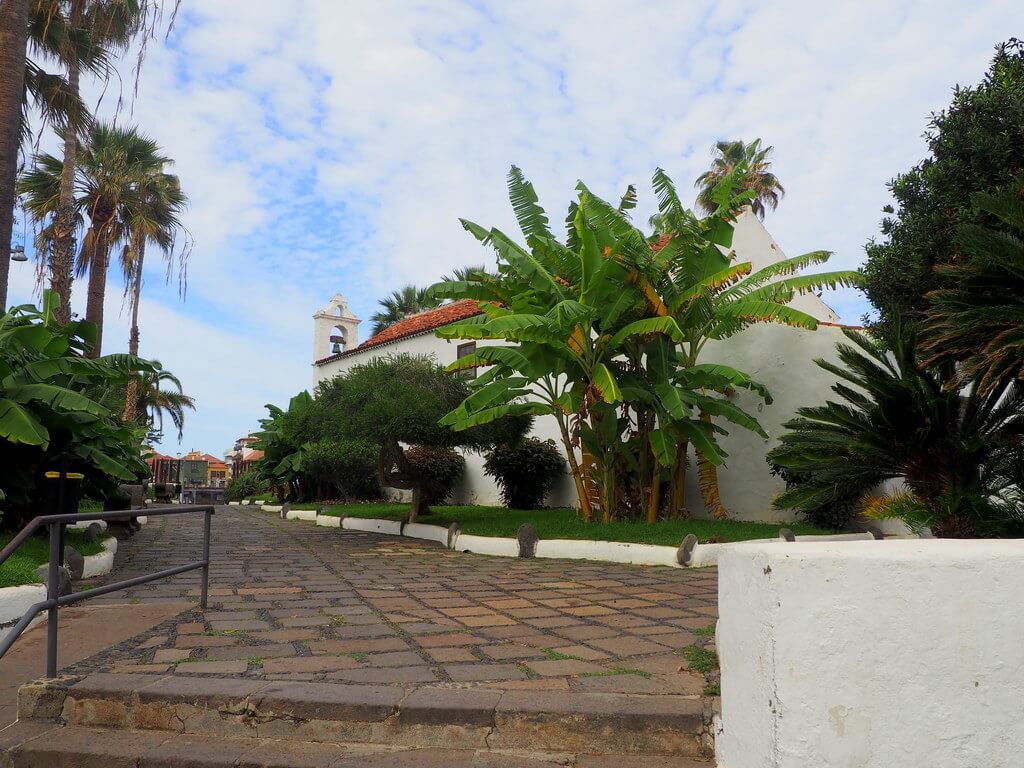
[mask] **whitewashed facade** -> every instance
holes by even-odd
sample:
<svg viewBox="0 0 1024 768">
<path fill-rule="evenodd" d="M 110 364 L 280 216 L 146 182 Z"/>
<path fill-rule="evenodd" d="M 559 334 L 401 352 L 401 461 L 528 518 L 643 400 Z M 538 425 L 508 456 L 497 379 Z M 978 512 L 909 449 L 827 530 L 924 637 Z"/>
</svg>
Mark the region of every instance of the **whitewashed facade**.
<svg viewBox="0 0 1024 768">
<path fill-rule="evenodd" d="M 752 393 L 738 393 L 733 400 L 756 416 L 770 437 L 766 440 L 739 427 L 730 429 L 731 434 L 720 439 L 729 456 L 719 472 L 722 499 L 736 519 L 781 521 L 787 516 L 771 508 L 770 499 L 784 488 L 780 479 L 771 476 L 764 456 L 776 443 L 784 422 L 793 417 L 797 407 L 822 403 L 834 378 L 814 364 L 816 358 L 835 360 L 835 343 L 842 338 L 838 315 L 816 295 L 797 296 L 791 305 L 816 317 L 822 324 L 816 332 L 774 325 L 754 326 L 725 341 L 708 345 L 703 360 L 736 366 L 767 386 L 774 399 L 773 405 L 758 404 Z M 446 365 L 456 360 L 458 342 L 438 339 L 432 330 L 411 335 L 360 350 L 357 318 L 351 313 L 340 293 L 314 317 L 313 386 L 336 376 L 355 365 L 376 357 L 405 353 L 431 355 L 439 364 Z M 733 245 L 738 262 L 750 261 L 754 271 L 787 257 L 756 216 L 748 212 L 738 217 Z M 500 504 L 500 495 L 493 481 L 482 472 L 483 457 L 467 454 L 467 471 L 454 497 L 455 503 Z M 550 506 L 575 506 L 577 502 L 573 484 L 567 475 L 546 500 Z M 704 514 L 693 463 L 687 487 L 687 506 L 696 517 Z M 555 422 L 549 416 L 535 419 L 533 435 L 558 442 Z"/>
</svg>

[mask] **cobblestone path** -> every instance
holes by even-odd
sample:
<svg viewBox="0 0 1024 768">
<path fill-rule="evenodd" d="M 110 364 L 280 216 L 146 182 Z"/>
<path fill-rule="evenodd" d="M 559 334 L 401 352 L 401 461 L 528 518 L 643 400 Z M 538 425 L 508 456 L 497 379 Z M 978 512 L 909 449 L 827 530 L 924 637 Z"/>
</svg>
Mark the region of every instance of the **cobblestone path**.
<svg viewBox="0 0 1024 768">
<path fill-rule="evenodd" d="M 677 650 L 707 640 L 706 633 L 693 633 L 712 624 L 716 616 L 716 575 L 713 569 L 681 570 L 571 561 L 505 559 L 453 552 L 433 543 L 317 527 L 253 509 L 220 506 L 214 518 L 209 610 L 187 612 L 133 641 L 107 650 L 65 671 L 73 673 L 104 671 L 370 683 L 474 685 L 503 688 L 575 689 L 625 693 L 702 695 L 705 677 L 689 670 Z M 197 559 L 201 543 L 201 518 L 185 515 L 154 519 L 123 548 L 124 555 L 110 579 L 121 579 Z M 196 572 L 107 596 L 107 602 L 197 601 L 199 576 Z"/>
</svg>

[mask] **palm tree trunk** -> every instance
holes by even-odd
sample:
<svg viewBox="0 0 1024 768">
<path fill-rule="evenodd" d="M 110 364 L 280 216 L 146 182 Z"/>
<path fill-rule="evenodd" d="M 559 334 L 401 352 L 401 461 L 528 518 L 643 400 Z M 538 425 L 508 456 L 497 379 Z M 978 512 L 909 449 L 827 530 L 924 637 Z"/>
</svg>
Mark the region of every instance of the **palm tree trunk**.
<svg viewBox="0 0 1024 768">
<path fill-rule="evenodd" d="M 28 24 L 28 0 L 4 0 L 0 5 L 0 74 L 0 145 L 0 313 L 7 308 L 11 242 L 19 145 L 18 141 L 21 127 Z"/>
<path fill-rule="evenodd" d="M 67 324 L 71 317 L 71 301 L 74 247 L 75 211 L 74 191 L 77 156 L 77 137 L 73 127 L 68 125 L 64 136 L 63 159 L 58 206 L 54 223 L 54 242 L 50 265 L 50 286 L 59 295 L 61 302 L 55 313 L 59 322 Z M 78 59 L 73 52 L 68 55 L 68 82 L 70 91 L 77 96 L 79 92 L 80 68 Z M 69 17 L 70 28 L 74 29 L 80 24 L 85 0 L 72 0 Z"/>
<path fill-rule="evenodd" d="M 88 356 L 95 359 L 101 355 L 105 295 L 107 272 L 109 257 L 109 244 L 104 231 L 106 222 L 103 222 L 94 241 L 90 260 L 87 296 L 86 320 L 96 326 L 95 342 Z M 96 224 L 94 219 L 94 229 L 96 229 Z"/>
<path fill-rule="evenodd" d="M 136 260 L 133 271 L 133 278 L 131 306 L 131 326 L 128 351 L 130 355 L 137 356 L 139 352 L 139 329 L 138 320 L 141 297 L 141 285 L 145 245 L 145 241 L 143 240 L 135 246 Z M 123 420 L 127 422 L 135 419 L 138 397 L 138 381 L 133 377 L 127 382 Z"/>
<path fill-rule="evenodd" d="M 688 458 L 688 441 L 683 440 L 677 447 L 673 465 L 670 492 L 669 513 L 672 518 L 685 518 L 689 516 L 685 506 L 685 489 Z"/>
</svg>

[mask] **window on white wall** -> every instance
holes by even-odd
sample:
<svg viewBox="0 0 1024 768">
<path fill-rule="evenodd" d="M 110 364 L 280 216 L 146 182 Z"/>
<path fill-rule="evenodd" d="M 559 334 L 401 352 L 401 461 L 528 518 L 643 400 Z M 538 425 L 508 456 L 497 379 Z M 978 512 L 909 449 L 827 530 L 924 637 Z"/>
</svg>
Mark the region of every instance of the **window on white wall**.
<svg viewBox="0 0 1024 768">
<path fill-rule="evenodd" d="M 468 342 L 457 345 L 457 359 L 461 359 L 465 357 L 476 353 L 476 342 Z M 475 369 L 468 369 L 459 373 L 466 379 L 475 379 L 477 374 Z"/>
</svg>

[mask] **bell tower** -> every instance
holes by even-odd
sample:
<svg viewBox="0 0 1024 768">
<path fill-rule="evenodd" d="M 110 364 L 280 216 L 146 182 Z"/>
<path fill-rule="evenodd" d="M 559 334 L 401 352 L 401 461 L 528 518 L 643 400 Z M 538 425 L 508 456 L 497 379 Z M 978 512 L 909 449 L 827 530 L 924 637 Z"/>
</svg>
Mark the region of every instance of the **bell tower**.
<svg viewBox="0 0 1024 768">
<path fill-rule="evenodd" d="M 315 362 L 328 356 L 353 349 L 359 344 L 358 327 L 361 321 L 351 312 L 343 295 L 338 292 L 325 307 L 314 314 L 314 338 L 313 361 Z"/>
</svg>

